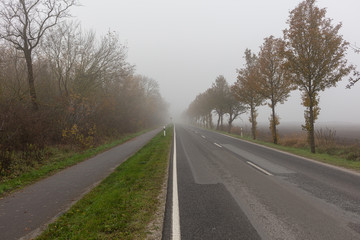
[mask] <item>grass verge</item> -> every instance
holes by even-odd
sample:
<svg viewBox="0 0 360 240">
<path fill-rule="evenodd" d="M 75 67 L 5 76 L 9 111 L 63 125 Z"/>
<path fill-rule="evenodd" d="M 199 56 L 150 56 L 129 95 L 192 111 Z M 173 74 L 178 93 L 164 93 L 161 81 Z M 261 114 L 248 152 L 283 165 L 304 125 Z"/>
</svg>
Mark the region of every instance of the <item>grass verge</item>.
<svg viewBox="0 0 360 240">
<path fill-rule="evenodd" d="M 220 132 L 223 134 L 227 135 L 247 141 L 255 143 L 262 145 L 279 150 L 297 155 L 303 157 L 318 161 L 336 166 L 337 166 L 358 171 L 360 171 L 360 161 L 354 161 L 348 160 L 342 157 L 325 153 L 314 153 L 316 154 L 311 153 L 309 149 L 305 148 L 300 148 L 284 146 L 258 140 L 254 140 L 249 137 L 242 137 L 238 135 L 234 134 L 230 134 L 226 132 Z"/>
<path fill-rule="evenodd" d="M 61 170 L 85 160 L 107 150 L 125 142 L 135 137 L 147 132 L 147 130 L 136 133 L 127 135 L 120 139 L 101 145 L 97 147 L 80 152 L 69 151 L 65 151 L 54 147 L 50 147 L 46 150 L 50 153 L 49 158 L 40 165 L 40 164 L 29 169 L 25 172 L 21 173 L 14 177 L 5 178 L 0 181 L 0 197 L 6 193 L 22 188 L 41 179 L 53 174 Z"/>
<path fill-rule="evenodd" d="M 55 222 L 49 225 L 47 229 L 36 240 L 49 239 L 144 239 L 147 234 L 147 225 L 152 219 L 158 207 L 159 201 L 158 196 L 161 191 L 167 169 L 169 154 L 172 138 L 172 128 L 168 128 L 166 137 L 162 136 L 162 131 L 138 152 L 121 165 L 108 177 Z"/>
</svg>

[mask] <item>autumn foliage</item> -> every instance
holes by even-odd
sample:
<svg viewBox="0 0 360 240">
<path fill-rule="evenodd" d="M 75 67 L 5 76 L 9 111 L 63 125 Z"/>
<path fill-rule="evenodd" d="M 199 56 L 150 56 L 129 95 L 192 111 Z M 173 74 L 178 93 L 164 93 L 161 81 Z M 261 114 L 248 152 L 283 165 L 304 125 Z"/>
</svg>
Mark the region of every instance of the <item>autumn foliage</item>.
<svg viewBox="0 0 360 240">
<path fill-rule="evenodd" d="M 24 162 L 41 161 L 42 148 L 53 145 L 66 145 L 76 149 L 88 149 L 110 138 L 115 138 L 124 134 L 137 131 L 155 126 L 163 122 L 167 114 L 167 105 L 161 97 L 158 84 L 153 79 L 135 74 L 134 66 L 126 61 L 127 47 L 121 44 L 117 35 L 111 32 L 99 38 L 93 32 L 83 32 L 79 24 L 69 23 L 63 23 L 57 25 L 43 37 L 37 49 L 33 53 L 33 65 L 35 84 L 37 109 L 34 109 L 34 99 L 29 93 L 27 70 L 27 64 L 22 51 L 15 49 L 12 44 L 5 41 L 0 41 L 0 163 L 0 174 L 5 174 L 10 169 L 14 157 L 24 157 Z"/>
<path fill-rule="evenodd" d="M 292 91 L 296 89 L 301 90 L 302 104 L 305 108 L 304 114 L 305 122 L 302 126 L 306 133 L 311 152 L 315 153 L 316 139 L 315 122 L 320 113 L 320 93 L 328 88 L 333 87 L 346 76 L 350 75 L 348 88 L 352 87 L 359 79 L 360 74 L 353 65 L 349 64 L 346 58 L 349 43 L 345 41 L 340 33 L 341 24 L 334 25 L 331 19 L 326 17 L 326 9 L 316 6 L 316 0 L 304 0 L 289 13 L 288 28 L 283 31 L 283 38 L 276 38 L 272 36 L 265 38 L 258 54 L 254 54 L 249 48 L 245 50 L 245 63 L 243 67 L 237 70 L 237 78 L 230 91 L 234 97 L 243 108 L 241 113 L 248 112 L 251 125 L 251 135 L 254 140 L 257 136 L 257 125 L 258 107 L 266 103 L 271 109 L 271 114 L 269 118 L 271 135 L 273 143 L 277 144 L 279 140 L 279 135 L 277 127 L 280 123 L 280 117 L 276 112 L 276 107 L 286 101 Z M 214 96 L 213 91 L 218 91 L 214 87 L 201 94 L 190 104 L 187 114 L 195 122 L 199 122 L 199 118 L 205 120 L 205 126 L 212 126 L 212 113 L 214 109 L 219 118 L 218 123 L 222 124 L 225 111 L 220 106 L 224 106 L 225 100 L 220 95 Z M 233 121 L 232 115 L 228 113 L 229 123 Z M 360 52 L 359 47 L 352 47 L 356 52 Z"/>
<path fill-rule="evenodd" d="M 259 80 L 260 74 L 258 67 L 258 59 L 257 55 L 252 53 L 250 49 L 246 49 L 245 54 L 245 58 L 246 62 L 243 68 L 237 70 L 238 73 L 237 80 L 232 88 L 233 93 L 237 100 L 245 105 L 250 111 L 250 115 L 249 120 L 252 126 L 251 127 L 252 138 L 256 140 L 257 132 L 257 120 L 258 113 L 256 108 L 264 103 L 264 99 L 258 90 L 258 85 L 257 81 Z"/>
<path fill-rule="evenodd" d="M 348 65 L 346 57 L 346 51 L 349 45 L 339 33 L 342 24 L 333 25 L 331 19 L 326 18 L 326 9 L 320 9 L 315 4 L 316 0 L 307 0 L 300 3 L 295 9 L 291 11 L 288 22 L 289 28 L 284 30 L 285 48 L 285 56 L 287 60 L 286 67 L 293 75 L 293 82 L 299 88 L 302 93 L 303 104 L 306 109 L 304 114 L 305 120 L 304 128 L 308 134 L 308 138 L 312 152 L 315 153 L 315 133 L 314 124 L 320 110 L 318 106 L 319 102 L 319 93 L 327 88 L 336 86 L 336 83 L 349 74 L 355 68 L 351 65 Z"/>
</svg>

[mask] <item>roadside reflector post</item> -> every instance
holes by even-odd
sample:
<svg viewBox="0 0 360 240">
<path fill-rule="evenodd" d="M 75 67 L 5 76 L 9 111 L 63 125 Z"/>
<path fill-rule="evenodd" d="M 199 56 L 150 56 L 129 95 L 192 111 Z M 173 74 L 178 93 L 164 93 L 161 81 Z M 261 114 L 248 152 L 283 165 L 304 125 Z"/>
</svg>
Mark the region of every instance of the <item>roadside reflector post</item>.
<svg viewBox="0 0 360 240">
<path fill-rule="evenodd" d="M 163 128 L 164 136 L 166 136 L 166 130 L 165 125 Z"/>
</svg>

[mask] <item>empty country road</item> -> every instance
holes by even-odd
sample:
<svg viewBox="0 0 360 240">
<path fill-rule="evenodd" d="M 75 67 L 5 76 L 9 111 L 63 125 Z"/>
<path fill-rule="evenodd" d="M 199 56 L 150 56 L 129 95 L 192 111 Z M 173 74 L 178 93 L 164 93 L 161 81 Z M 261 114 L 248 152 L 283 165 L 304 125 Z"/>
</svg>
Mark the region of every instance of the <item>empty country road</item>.
<svg viewBox="0 0 360 240">
<path fill-rule="evenodd" d="M 0 199 L 0 240 L 26 239 L 30 239 L 35 235 L 51 221 L 68 209 L 72 205 L 97 184 L 106 177 L 119 165 L 135 153 L 159 132 L 162 128 L 158 128 L 137 137 L 96 156 L 64 170 L 54 175 L 16 192 Z"/>
<path fill-rule="evenodd" d="M 318 240 L 360 239 L 360 174 L 309 160 L 210 131 L 190 126 L 184 126 L 176 125 L 176 132 L 176 167 L 174 171 L 170 165 L 168 198 L 166 210 L 163 239 L 172 239 L 172 222 L 173 172 L 177 172 L 177 185 L 179 217 L 179 230 L 181 239 L 310 239 Z"/>
</svg>

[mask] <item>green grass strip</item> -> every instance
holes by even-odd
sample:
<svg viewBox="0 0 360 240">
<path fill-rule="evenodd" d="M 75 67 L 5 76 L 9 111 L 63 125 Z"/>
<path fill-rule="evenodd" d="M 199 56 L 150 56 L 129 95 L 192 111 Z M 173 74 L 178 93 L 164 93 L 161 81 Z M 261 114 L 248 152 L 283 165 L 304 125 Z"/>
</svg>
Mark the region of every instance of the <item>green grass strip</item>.
<svg viewBox="0 0 360 240">
<path fill-rule="evenodd" d="M 162 136 L 162 131 L 137 153 L 122 164 L 108 177 L 104 181 L 78 202 L 66 213 L 59 218 L 55 223 L 49 225 L 48 229 L 43 232 L 43 234 L 36 239 L 106 239 L 145 239 L 147 232 L 147 225 L 152 219 L 158 207 L 159 203 L 158 195 L 161 191 L 167 169 L 170 148 L 172 140 L 172 128 L 168 128 L 166 137 Z"/>
<path fill-rule="evenodd" d="M 297 155 L 303 157 L 318 161 L 336 166 L 342 167 L 358 171 L 360 170 L 360 162 L 358 161 L 352 161 L 335 155 L 331 155 L 326 153 L 314 153 L 316 154 L 311 153 L 309 149 L 292 147 L 283 146 L 272 143 L 262 141 L 258 140 L 254 140 L 249 137 L 241 137 L 238 135 L 234 134 L 230 134 L 226 132 L 221 132 L 221 133 L 237 138 L 262 145 L 279 150 Z"/>
<path fill-rule="evenodd" d="M 44 164 L 30 170 L 30 171 L 23 173 L 17 177 L 4 180 L 0 182 L 0 197 L 4 194 L 24 187 L 39 180 L 55 173 L 61 170 L 85 160 L 127 141 L 148 131 L 147 130 L 136 133 L 127 135 L 120 139 L 106 144 L 101 145 L 95 148 L 86 150 L 81 152 L 64 152 L 54 148 L 48 148 L 53 154 Z"/>
</svg>

